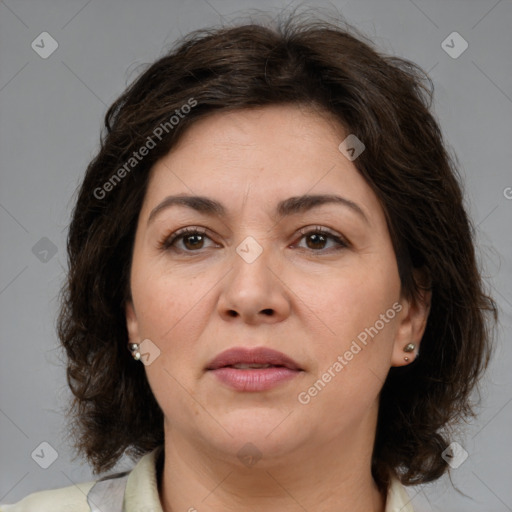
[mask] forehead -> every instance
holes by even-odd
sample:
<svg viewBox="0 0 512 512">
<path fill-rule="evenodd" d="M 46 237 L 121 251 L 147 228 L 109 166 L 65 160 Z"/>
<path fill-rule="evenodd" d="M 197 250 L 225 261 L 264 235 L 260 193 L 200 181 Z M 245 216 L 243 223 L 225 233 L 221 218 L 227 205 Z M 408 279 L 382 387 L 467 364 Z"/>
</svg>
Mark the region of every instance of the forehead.
<svg viewBox="0 0 512 512">
<path fill-rule="evenodd" d="M 295 141 L 308 142 L 335 142 L 343 135 L 345 130 L 339 121 L 330 113 L 322 109 L 300 104 L 285 104 L 283 105 L 271 105 L 255 108 L 213 112 L 200 120 L 195 121 L 191 128 L 186 131 L 174 149 L 179 151 L 190 145 L 195 145 L 199 139 L 207 140 L 215 146 L 224 149 L 251 150 L 263 144 L 268 152 L 279 144 L 283 144 L 287 147 L 295 145 Z"/>
<path fill-rule="evenodd" d="M 368 203 L 376 200 L 371 190 L 352 163 L 337 149 L 340 143 L 347 135 L 341 125 L 325 113 L 294 105 L 276 105 L 262 108 L 215 113 L 194 123 L 183 135 L 173 149 L 152 167 L 145 205 L 146 217 L 152 208 L 168 194 L 183 194 L 221 198 L 228 208 L 250 195 L 251 199 L 272 208 L 279 202 L 289 197 L 307 194 L 327 194 L 338 193 L 351 199 Z"/>
</svg>

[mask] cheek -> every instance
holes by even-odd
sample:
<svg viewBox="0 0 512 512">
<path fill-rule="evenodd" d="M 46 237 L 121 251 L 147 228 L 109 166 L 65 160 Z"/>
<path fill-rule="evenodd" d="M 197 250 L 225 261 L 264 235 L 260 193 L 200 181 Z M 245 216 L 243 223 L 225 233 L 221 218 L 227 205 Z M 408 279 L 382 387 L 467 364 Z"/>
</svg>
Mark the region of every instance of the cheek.
<svg viewBox="0 0 512 512">
<path fill-rule="evenodd" d="M 185 385 L 194 377 L 198 366 L 198 356 L 196 340 L 200 338 L 205 323 L 211 315 L 211 300 L 207 292 L 213 285 L 200 276 L 181 278 L 174 273 L 171 275 L 155 265 L 148 265 L 138 273 L 134 272 L 132 288 L 140 338 L 148 338 L 159 348 L 160 354 L 154 363 L 146 367 L 148 378 L 152 387 L 161 388 L 167 393 L 179 386 L 173 377 Z"/>
<path fill-rule="evenodd" d="M 195 280 L 196 288 L 191 287 L 192 278 L 182 282 L 175 277 L 157 273 L 153 266 L 153 270 L 137 276 L 133 289 L 135 304 L 141 338 L 147 338 L 153 341 L 160 351 L 159 356 L 153 363 L 145 367 L 146 375 L 154 396 L 163 411 L 173 411 L 173 418 L 188 422 L 201 413 L 199 406 L 193 398 L 195 391 L 193 383 L 195 376 L 191 369 L 197 368 L 197 349 L 193 341 L 199 337 L 201 322 L 196 320 L 206 315 L 202 309 L 207 301 L 207 297 L 200 300 L 205 294 L 197 290 L 200 280 Z"/>
<path fill-rule="evenodd" d="M 343 422 L 358 419 L 374 403 L 389 371 L 399 306 L 400 284 L 398 273 L 393 259 L 377 261 L 377 257 L 373 262 L 347 266 L 344 270 L 327 279 L 317 280 L 317 287 L 305 286 L 300 289 L 301 296 L 315 314 L 311 321 L 310 331 L 317 330 L 310 347 L 310 353 L 316 361 L 311 369 L 311 376 L 297 393 L 302 392 L 300 403 L 308 402 L 313 417 L 316 409 L 320 415 L 326 409 L 334 413 L 332 421 L 342 427 Z"/>
<path fill-rule="evenodd" d="M 334 348 L 341 348 L 366 328 L 373 326 L 387 310 L 391 308 L 400 296 L 400 284 L 397 270 L 393 265 L 361 264 L 357 265 L 349 265 L 334 274 L 332 272 L 307 278 L 295 279 L 293 287 L 294 293 L 301 299 L 296 303 L 302 310 L 302 318 L 310 318 L 310 329 L 324 340 L 324 346 L 330 346 Z"/>
<path fill-rule="evenodd" d="M 165 270 L 158 260 L 150 264 L 140 262 L 134 262 L 132 273 L 132 293 L 141 335 L 158 340 L 164 340 L 168 338 L 168 331 L 174 330 L 180 319 L 186 316 L 187 312 L 191 311 L 197 301 L 196 295 L 197 287 L 201 283 L 192 277 L 183 282 L 177 276 Z"/>
<path fill-rule="evenodd" d="M 314 337 L 315 343 L 311 345 L 311 354 L 316 360 L 310 377 L 296 393 L 297 401 L 307 412 L 305 421 L 314 423 L 314 418 L 325 417 L 327 411 L 329 419 L 327 436 L 346 428 L 355 428 L 376 402 L 379 393 L 389 371 L 394 337 L 398 318 L 396 309 L 398 302 L 394 299 L 399 296 L 395 285 L 391 286 L 376 279 L 359 280 L 352 277 L 340 281 L 328 289 L 314 304 L 314 310 L 322 321 L 316 323 L 327 326 L 322 328 L 323 336 Z"/>
</svg>

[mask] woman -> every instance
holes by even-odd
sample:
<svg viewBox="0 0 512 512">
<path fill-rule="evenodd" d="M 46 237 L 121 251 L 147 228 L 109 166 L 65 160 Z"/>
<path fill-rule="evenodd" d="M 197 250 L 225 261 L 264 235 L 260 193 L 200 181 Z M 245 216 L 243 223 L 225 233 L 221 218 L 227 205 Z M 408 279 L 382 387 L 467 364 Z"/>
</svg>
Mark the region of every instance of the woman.
<svg viewBox="0 0 512 512">
<path fill-rule="evenodd" d="M 456 168 L 448 154 L 438 125 L 430 112 L 431 82 L 414 63 L 380 54 L 352 28 L 291 18 L 277 28 L 249 25 L 193 33 L 141 75 L 109 109 L 101 149 L 88 168 L 75 207 L 68 240 L 69 274 L 63 297 L 58 332 L 68 356 L 68 382 L 74 394 L 72 430 L 78 451 L 86 456 L 97 474 L 110 470 L 124 453 L 140 459 L 132 471 L 76 486 L 35 493 L 0 511 L 201 511 L 238 510 L 413 511 L 404 486 L 431 482 L 449 470 L 450 426 L 474 413 L 469 398 L 490 358 L 490 320 L 497 318 L 495 303 L 485 293 L 476 263 L 471 223 L 465 210 Z"/>
</svg>

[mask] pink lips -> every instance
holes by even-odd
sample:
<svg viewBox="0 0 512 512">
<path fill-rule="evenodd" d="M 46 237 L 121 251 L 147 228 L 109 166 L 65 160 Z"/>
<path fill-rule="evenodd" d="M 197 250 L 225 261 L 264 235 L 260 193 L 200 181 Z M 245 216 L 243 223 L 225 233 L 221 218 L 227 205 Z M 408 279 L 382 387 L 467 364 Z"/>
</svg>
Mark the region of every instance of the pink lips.
<svg viewBox="0 0 512 512">
<path fill-rule="evenodd" d="M 237 347 L 225 351 L 218 355 L 207 365 L 206 370 L 211 372 L 222 382 L 228 386 L 239 391 L 262 391 L 270 389 L 281 383 L 294 378 L 303 371 L 295 361 L 284 354 L 269 348 L 263 347 L 252 349 Z M 264 368 L 235 368 L 236 365 L 272 365 Z"/>
</svg>

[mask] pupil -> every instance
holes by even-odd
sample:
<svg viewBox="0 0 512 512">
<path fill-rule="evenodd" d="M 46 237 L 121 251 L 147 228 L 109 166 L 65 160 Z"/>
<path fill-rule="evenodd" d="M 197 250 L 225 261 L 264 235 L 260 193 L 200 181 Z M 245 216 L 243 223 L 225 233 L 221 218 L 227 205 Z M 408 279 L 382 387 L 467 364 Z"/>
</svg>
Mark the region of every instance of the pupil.
<svg viewBox="0 0 512 512">
<path fill-rule="evenodd" d="M 190 235 L 185 238 L 185 244 L 188 248 L 188 245 L 191 245 L 193 249 L 195 246 L 197 249 L 197 244 L 194 243 L 190 244 L 186 243 L 190 241 L 190 239 L 196 238 L 197 239 L 201 239 L 202 237 L 202 235 Z M 199 240 L 199 242 L 200 244 L 202 240 Z"/>
<path fill-rule="evenodd" d="M 315 244 L 313 245 L 320 243 L 321 246 L 325 241 L 325 237 L 323 235 L 316 233 L 318 234 L 313 234 L 308 237 L 308 240 L 313 240 L 315 237 L 317 241 L 312 243 Z M 312 248 L 320 248 L 316 246 Z M 317 240 L 322 239 L 319 241 Z"/>
</svg>

